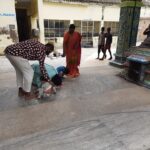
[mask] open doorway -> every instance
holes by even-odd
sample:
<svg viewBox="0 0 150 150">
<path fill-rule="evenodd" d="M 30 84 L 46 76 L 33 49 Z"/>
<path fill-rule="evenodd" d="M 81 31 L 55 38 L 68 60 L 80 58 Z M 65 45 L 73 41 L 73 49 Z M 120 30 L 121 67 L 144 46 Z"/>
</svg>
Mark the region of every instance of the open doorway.
<svg viewBox="0 0 150 150">
<path fill-rule="evenodd" d="M 31 25 L 30 20 L 27 15 L 27 9 L 16 9 L 16 15 L 18 30 L 19 41 L 23 41 L 29 39 L 30 39 L 31 29 Z"/>
</svg>

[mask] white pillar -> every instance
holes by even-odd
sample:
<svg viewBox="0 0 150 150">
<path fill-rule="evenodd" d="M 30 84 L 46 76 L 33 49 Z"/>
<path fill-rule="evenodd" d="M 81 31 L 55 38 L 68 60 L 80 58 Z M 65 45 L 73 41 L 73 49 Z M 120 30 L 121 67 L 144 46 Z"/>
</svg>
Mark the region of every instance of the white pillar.
<svg viewBox="0 0 150 150">
<path fill-rule="evenodd" d="M 43 0 L 38 0 L 37 2 L 38 14 L 39 26 L 40 34 L 39 39 L 41 43 L 45 43 L 44 30 L 44 24 L 43 11 Z"/>
<path fill-rule="evenodd" d="M 101 27 L 104 27 L 104 13 L 105 7 L 103 3 L 102 5 L 102 10 L 101 14 L 102 12 L 101 21 Z"/>
<path fill-rule="evenodd" d="M 74 20 L 70 20 L 70 24 L 74 24 Z"/>
</svg>

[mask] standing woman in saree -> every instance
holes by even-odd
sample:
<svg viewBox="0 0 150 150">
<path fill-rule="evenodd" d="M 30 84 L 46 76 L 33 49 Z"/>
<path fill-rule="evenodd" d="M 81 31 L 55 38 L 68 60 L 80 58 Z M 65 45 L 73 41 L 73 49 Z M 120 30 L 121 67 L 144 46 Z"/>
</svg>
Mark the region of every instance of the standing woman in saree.
<svg viewBox="0 0 150 150">
<path fill-rule="evenodd" d="M 75 26 L 74 24 L 70 24 L 69 29 L 69 31 L 64 34 L 63 49 L 63 56 L 66 56 L 66 66 L 69 70 L 69 74 L 68 75 L 73 78 L 76 77 L 78 77 L 80 75 L 78 67 L 80 65 L 81 55 L 81 37 L 80 33 L 76 32 L 75 30 Z"/>
</svg>

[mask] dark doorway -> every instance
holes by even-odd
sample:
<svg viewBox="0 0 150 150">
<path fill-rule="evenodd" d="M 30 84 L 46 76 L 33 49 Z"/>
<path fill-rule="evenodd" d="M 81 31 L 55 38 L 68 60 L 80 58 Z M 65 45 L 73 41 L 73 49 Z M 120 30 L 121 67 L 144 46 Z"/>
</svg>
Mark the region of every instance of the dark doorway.
<svg viewBox="0 0 150 150">
<path fill-rule="evenodd" d="M 30 37 L 31 30 L 30 29 L 30 23 L 29 19 L 27 15 L 27 10 L 25 9 L 16 9 L 16 16 L 18 29 L 19 41 L 23 41 L 29 39 Z"/>
</svg>

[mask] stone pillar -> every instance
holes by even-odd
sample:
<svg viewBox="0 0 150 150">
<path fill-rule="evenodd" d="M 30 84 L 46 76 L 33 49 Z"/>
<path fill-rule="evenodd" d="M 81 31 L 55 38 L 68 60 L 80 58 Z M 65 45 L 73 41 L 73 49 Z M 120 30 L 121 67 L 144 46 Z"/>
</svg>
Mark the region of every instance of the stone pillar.
<svg viewBox="0 0 150 150">
<path fill-rule="evenodd" d="M 135 46 L 136 45 L 136 41 L 138 29 L 140 14 L 141 7 L 143 4 L 142 5 L 142 0 L 120 0 L 122 1 L 121 5 L 120 16 L 119 24 L 120 22 L 119 28 L 119 32 L 118 39 L 117 48 L 115 56 L 115 60 L 109 64 L 114 65 L 120 67 L 122 66 L 122 63 L 124 63 L 126 59 L 125 54 L 125 53 L 131 46 Z"/>
<path fill-rule="evenodd" d="M 40 34 L 39 39 L 40 37 L 40 43 L 41 41 L 44 45 L 45 42 L 44 31 L 44 24 L 43 11 L 43 0 L 38 0 L 37 2 L 38 14 L 39 26 Z"/>
</svg>

